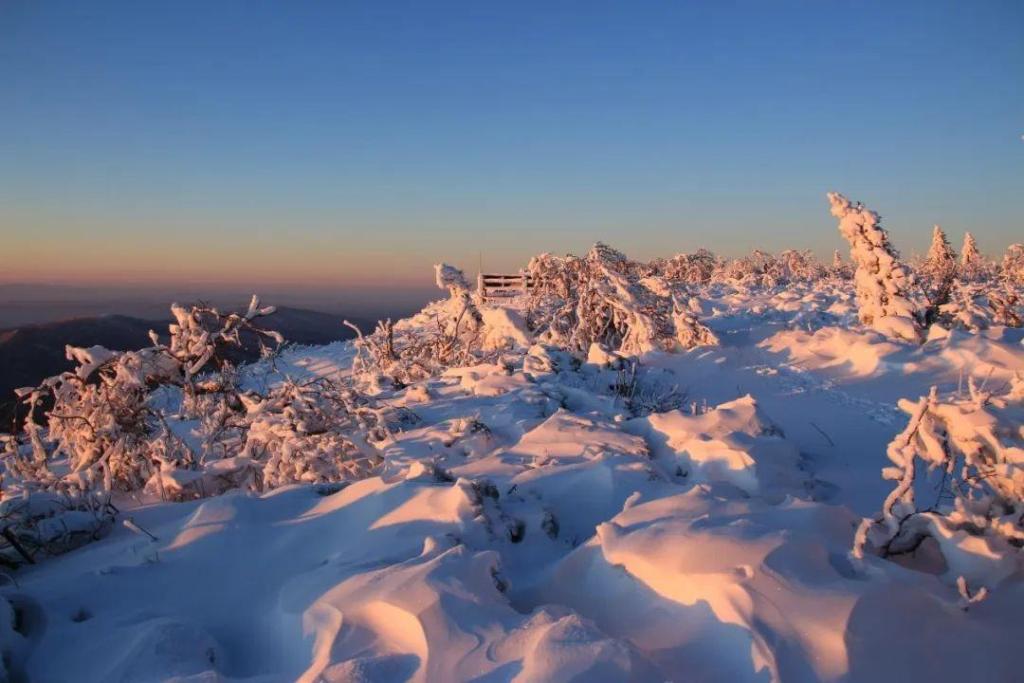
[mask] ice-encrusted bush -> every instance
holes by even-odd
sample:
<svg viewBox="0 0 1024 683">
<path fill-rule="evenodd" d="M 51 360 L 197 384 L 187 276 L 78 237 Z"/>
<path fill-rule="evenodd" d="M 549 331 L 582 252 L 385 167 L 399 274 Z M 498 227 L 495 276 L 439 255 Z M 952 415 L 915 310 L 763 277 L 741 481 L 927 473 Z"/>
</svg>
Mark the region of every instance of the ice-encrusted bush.
<svg viewBox="0 0 1024 683">
<path fill-rule="evenodd" d="M 742 289 L 773 288 L 783 283 L 784 278 L 781 266 L 772 254 L 758 249 L 753 251 L 750 255 L 728 261 L 713 273 L 712 281 L 731 285 Z"/>
<path fill-rule="evenodd" d="M 997 325 L 1012 327 L 1021 327 L 1024 322 L 1024 310 L 1018 291 L 1011 287 L 997 282 L 979 283 L 970 283 L 956 282 L 952 287 L 946 303 L 939 307 L 936 321 L 948 329 L 959 329 L 972 332 L 978 332 Z"/>
<path fill-rule="evenodd" d="M 1019 290 L 1007 285 L 990 289 L 987 296 L 994 324 L 1017 328 L 1024 327 L 1024 296 Z"/>
<path fill-rule="evenodd" d="M 528 320 L 538 339 L 583 354 L 595 343 L 628 355 L 634 355 L 657 349 L 668 350 L 691 347 L 701 343 L 713 343 L 714 335 L 690 312 L 676 303 L 674 287 L 656 274 L 641 278 L 641 269 L 630 263 L 620 252 L 599 243 L 583 258 L 541 255 L 531 260 L 527 270 L 534 280 Z"/>
<path fill-rule="evenodd" d="M 959 329 L 972 332 L 978 332 L 989 328 L 993 321 L 993 311 L 989 306 L 985 291 L 976 285 L 954 283 L 946 297 L 946 301 L 938 307 L 936 319 L 945 327 L 951 329 Z"/>
<path fill-rule="evenodd" d="M 861 560 L 867 552 L 885 557 L 906 556 L 918 549 L 927 538 L 935 541 L 944 562 L 948 578 L 966 582 L 975 591 L 981 586 L 991 588 L 1021 566 L 1021 550 L 1024 544 L 1024 379 L 1017 377 L 1003 394 L 995 395 L 970 382 L 968 397 L 941 398 L 935 389 L 925 398 L 900 401 L 900 408 L 910 416 L 907 426 L 888 446 L 887 455 L 892 464 L 883 470 L 883 477 L 897 483 L 884 502 L 879 518 L 864 520 L 857 532 L 852 555 Z M 938 493 L 926 486 L 928 473 L 940 479 Z M 934 498 L 918 502 L 925 490 Z"/>
<path fill-rule="evenodd" d="M 291 483 L 322 483 L 361 478 L 369 475 L 381 462 L 381 456 L 369 439 L 382 440 L 387 436 L 387 427 L 380 414 L 364 404 L 354 392 L 322 379 L 302 383 L 287 381 L 276 391 L 265 397 L 241 394 L 248 424 L 240 457 L 263 464 L 259 471 L 262 478 L 261 487 L 272 488 Z"/>
<path fill-rule="evenodd" d="M 78 363 L 77 369 L 47 379 L 38 387 L 18 390 L 29 407 L 25 428 L 32 451 L 33 462 L 41 465 L 54 458 L 67 457 L 70 472 L 61 478 L 61 484 L 82 490 L 137 490 L 143 487 L 161 454 L 180 450 L 179 444 L 169 445 L 177 438 L 169 433 L 164 415 L 149 404 L 150 393 L 156 385 L 178 385 L 189 400 L 205 389 L 195 379 L 225 346 L 241 344 L 239 335 L 242 330 L 282 343 L 279 333 L 257 329 L 251 321 L 274 311 L 272 307 L 262 308 L 254 296 L 245 314 L 223 314 L 213 308 L 198 306 L 187 308 L 175 304 L 170 307 L 176 321 L 169 326 L 170 338 L 167 344 L 161 343 L 156 334 L 151 332 L 152 346 L 136 351 L 118 352 L 99 347 L 85 348 L 67 347 L 67 358 Z M 43 445 L 42 403 L 52 401 L 52 408 L 45 413 L 46 439 L 50 446 Z"/>
<path fill-rule="evenodd" d="M 37 490 L 23 490 L 17 495 L 5 498 L 0 504 L 0 564 L 11 567 L 34 563 L 69 551 L 102 537 L 110 530 L 118 511 L 110 502 L 109 496 L 92 493 L 66 495 Z"/>
<path fill-rule="evenodd" d="M 484 320 L 479 305 L 470 291 L 463 272 L 447 264 L 439 264 L 435 266 L 437 287 L 449 291 L 449 298 L 430 304 L 413 317 L 395 324 L 389 320 L 380 322 L 372 334 L 364 336 L 358 328 L 345 321 L 358 334 L 355 343 L 358 353 L 354 365 L 355 374 L 379 388 L 398 387 L 442 373 L 447 368 L 483 362 L 496 356 L 496 350 L 484 348 Z"/>
<path fill-rule="evenodd" d="M 672 319 L 675 330 L 675 338 L 679 345 L 685 349 L 693 348 L 699 346 L 717 346 L 720 342 L 717 336 L 706 326 L 699 321 L 697 316 L 701 313 L 699 302 L 695 299 L 690 299 L 686 305 L 681 305 L 677 298 L 672 298 L 673 308 Z"/>
<path fill-rule="evenodd" d="M 711 273 L 709 281 L 725 284 L 744 290 L 769 289 L 792 283 L 807 283 L 819 281 L 829 274 L 828 269 L 819 262 L 809 250 L 786 249 L 776 255 L 756 248 L 751 254 L 732 260 L 719 262 Z"/>
<path fill-rule="evenodd" d="M 169 343 L 164 344 L 151 332 L 152 346 L 137 351 L 119 352 L 97 347 L 86 349 L 68 347 L 68 358 L 77 362 L 76 370 L 46 379 L 39 387 L 19 391 L 30 408 L 22 436 L 4 439 L 5 498 L 15 482 L 72 495 L 95 491 L 149 491 L 165 499 L 184 499 L 216 494 L 233 487 L 261 489 L 289 483 L 362 477 L 377 461 L 369 439 L 384 439 L 379 419 L 368 417 L 372 411 L 350 391 L 321 380 L 304 386 L 285 381 L 260 393 L 239 389 L 234 368 L 221 352 L 242 343 L 241 332 L 282 344 L 279 333 L 257 328 L 252 321 L 274 311 L 254 297 L 246 312 L 223 314 L 212 308 L 174 306 Z"/>
<path fill-rule="evenodd" d="M 1003 257 L 1000 267 L 1000 277 L 1005 283 L 1015 286 L 1024 286 L 1024 244 L 1016 243 L 1010 245 L 1007 249 Z"/>
<path fill-rule="evenodd" d="M 678 254 L 665 262 L 657 270 L 660 275 L 671 282 L 695 285 L 708 284 L 716 270 L 722 266 L 722 260 L 710 251 L 706 249 L 700 249 L 695 252 L 687 254 Z"/>
<path fill-rule="evenodd" d="M 852 262 L 856 265 L 855 280 L 859 319 L 863 324 L 871 326 L 884 334 L 917 342 L 921 341 L 920 305 L 916 302 L 913 291 L 915 284 L 911 272 L 900 262 L 898 253 L 890 243 L 887 232 L 882 228 L 879 215 L 860 204 L 855 204 L 839 193 L 829 192 L 828 196 L 832 213 L 839 221 L 839 231 L 850 245 Z"/>
<path fill-rule="evenodd" d="M 779 279 L 788 284 L 797 282 L 810 283 L 816 282 L 828 276 L 828 270 L 813 254 L 810 250 L 803 250 L 787 249 L 780 252 L 775 258 L 777 264 L 776 268 L 779 273 Z"/>
</svg>

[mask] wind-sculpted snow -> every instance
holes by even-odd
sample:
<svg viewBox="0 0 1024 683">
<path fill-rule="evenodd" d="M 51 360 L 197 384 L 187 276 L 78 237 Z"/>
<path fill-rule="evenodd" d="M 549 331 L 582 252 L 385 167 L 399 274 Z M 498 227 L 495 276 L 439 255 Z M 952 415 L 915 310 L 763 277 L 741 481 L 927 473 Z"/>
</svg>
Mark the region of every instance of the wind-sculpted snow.
<svg viewBox="0 0 1024 683">
<path fill-rule="evenodd" d="M 678 410 L 649 416 L 630 427 L 645 435 L 658 453 L 676 461 L 679 474 L 696 483 L 727 483 L 749 494 L 789 490 L 800 492 L 800 456 L 795 446 L 784 439 L 781 430 L 760 414 L 753 396 L 748 396 L 716 406 L 700 414 L 688 415 Z"/>
<path fill-rule="evenodd" d="M 909 305 L 924 296 L 887 249 L 893 271 L 872 269 L 872 250 L 857 242 L 858 292 L 842 257 L 823 267 L 805 252 L 759 253 L 730 261 L 703 251 L 643 265 L 602 244 L 584 258 L 540 256 L 530 263 L 533 285 L 500 306 L 475 295 L 461 271 L 442 265 L 436 275 L 449 296 L 404 321 L 385 322 L 352 344 L 287 348 L 256 363 L 237 368 L 216 358 L 217 344 L 261 308 L 236 316 L 182 309 L 175 344 L 124 354 L 97 348 L 73 350 L 80 369 L 24 394 L 42 417 L 46 390 L 68 386 L 52 422 L 31 421 L 22 435 L 4 437 L 0 559 L 11 573 L 0 591 L 0 659 L 9 680 L 56 681 L 907 681 L 1016 680 L 1024 604 L 1020 418 L 1024 365 L 1018 284 L 971 259 L 977 279 L 958 278 L 929 326 Z M 875 214 L 844 204 L 846 232 L 879 237 Z M 902 336 L 864 319 L 865 306 L 914 333 Z M 939 239 L 934 272 L 937 287 L 952 263 Z M 89 407 L 89 428 L 68 408 Z"/>
<path fill-rule="evenodd" d="M 952 579 L 869 555 L 858 564 L 850 555 L 858 522 L 885 498 L 884 446 L 901 428 L 893 404 L 888 424 L 866 411 L 938 380 L 953 390 L 961 371 L 992 382 L 1022 362 L 1014 340 L 957 333 L 922 347 L 898 344 L 869 331 L 785 331 L 780 313 L 745 313 L 733 293 L 706 299 L 723 345 L 681 354 L 648 353 L 636 368 L 636 384 L 663 386 L 667 377 L 687 398 L 671 410 L 637 415 L 618 387 L 631 359 L 609 353 L 584 363 L 552 347 L 532 346 L 497 363 L 458 368 L 376 397 L 418 416 L 381 443 L 382 474 L 341 487 L 290 486 L 265 495 L 236 492 L 203 501 L 152 505 L 129 511 L 135 531 L 121 525 L 106 538 L 22 573 L 5 595 L 22 615 L 18 632 L 8 625 L 2 644 L 11 668 L 36 680 L 161 680 L 172 676 L 227 680 L 520 680 L 638 681 L 703 680 L 1011 680 L 1012 659 L 983 655 L 980 643 L 1006 653 L 1021 633 L 1015 614 L 1024 604 L 1017 578 L 1004 578 L 989 598 L 965 610 Z M 289 350 L 274 363 L 243 369 L 241 382 L 269 386 L 300 370 L 319 377 L 349 373 L 350 348 L 338 346 Z M 876 361 L 842 366 L 842 348 L 861 348 Z M 967 353 L 1000 360 L 1005 369 L 962 366 Z M 784 315 L 806 315 L 805 302 Z M 819 349 L 806 339 L 833 339 Z"/>
<path fill-rule="evenodd" d="M 603 680 L 625 680 L 613 671 L 629 669 L 629 649 L 563 609 L 540 610 L 527 616 L 512 609 L 504 596 L 499 553 L 484 549 L 488 536 L 480 516 L 480 494 L 469 481 L 445 482 L 427 478 L 388 484 L 378 479 L 362 481 L 326 498 L 309 488 L 288 489 L 262 499 L 232 494 L 201 503 L 139 511 L 135 521 L 161 540 L 150 542 L 125 534 L 42 570 L 35 580 L 65 576 L 45 594 L 33 596 L 32 609 L 54 616 L 28 634 L 36 650 L 60 649 L 60 656 L 34 660 L 33 680 L 152 680 L 212 672 L 230 679 L 347 680 L 358 672 L 370 680 L 463 680 L 493 672 L 521 675 L 523 680 L 600 670 Z M 97 649 L 111 654 L 97 658 Z"/>
<path fill-rule="evenodd" d="M 556 601 L 578 610 L 610 635 L 636 646 L 664 679 L 727 681 L 802 681 L 835 680 L 881 681 L 930 680 L 1014 680 L 1014 658 L 990 655 L 1020 635 L 1013 614 L 994 609 L 981 615 L 965 613 L 949 602 L 948 589 L 936 580 L 892 565 L 879 566 L 870 581 L 854 571 L 847 556 L 855 521 L 845 509 L 791 499 L 776 505 L 714 496 L 701 488 L 652 501 L 639 500 L 597 528 L 597 536 L 554 566 L 523 601 L 523 606 Z M 964 639 L 986 646 L 965 647 Z"/>
</svg>

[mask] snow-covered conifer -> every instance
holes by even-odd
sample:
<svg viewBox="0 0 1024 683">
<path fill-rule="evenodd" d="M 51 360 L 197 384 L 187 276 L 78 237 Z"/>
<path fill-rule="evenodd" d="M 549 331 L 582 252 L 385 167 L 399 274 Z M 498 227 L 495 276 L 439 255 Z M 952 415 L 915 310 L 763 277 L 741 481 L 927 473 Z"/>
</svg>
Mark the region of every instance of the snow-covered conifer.
<svg viewBox="0 0 1024 683">
<path fill-rule="evenodd" d="M 945 278 L 956 270 L 956 255 L 940 225 L 935 225 L 933 229 L 932 240 L 924 262 L 923 270 L 936 278 Z"/>
<path fill-rule="evenodd" d="M 975 282 L 986 277 L 988 268 L 984 258 L 979 251 L 975 240 L 973 236 L 970 232 L 965 232 L 961 254 L 959 268 L 959 275 L 960 279 L 966 282 Z"/>
<path fill-rule="evenodd" d="M 928 298 L 928 306 L 925 312 L 925 323 L 931 323 L 937 318 L 939 309 L 950 301 L 950 296 L 956 281 L 957 266 L 955 253 L 949 243 L 944 232 L 939 225 L 933 227 L 932 241 L 926 256 L 918 271 L 920 276 L 922 285 Z"/>
<path fill-rule="evenodd" d="M 919 307 L 910 293 L 915 281 L 909 271 L 900 261 L 898 253 L 890 244 L 887 232 L 882 228 L 879 215 L 860 204 L 853 204 L 843 195 L 832 192 L 827 194 L 831 205 L 831 212 L 839 221 L 839 231 L 851 246 L 851 258 L 856 267 L 855 278 L 859 317 L 862 322 L 885 334 L 913 341 L 921 341 L 921 328 L 918 316 Z"/>
</svg>

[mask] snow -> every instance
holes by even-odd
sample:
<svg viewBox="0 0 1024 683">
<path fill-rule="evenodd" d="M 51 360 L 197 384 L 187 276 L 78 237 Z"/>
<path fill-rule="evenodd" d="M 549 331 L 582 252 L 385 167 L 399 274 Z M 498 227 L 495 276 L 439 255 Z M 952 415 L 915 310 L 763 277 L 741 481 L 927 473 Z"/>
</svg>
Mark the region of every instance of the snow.
<svg viewBox="0 0 1024 683">
<path fill-rule="evenodd" d="M 167 407 L 166 429 L 203 459 L 191 467 L 165 454 L 146 488 L 106 489 L 121 519 L 115 524 L 31 488 L 45 485 L 32 443 L 9 443 L 5 474 L 25 488 L 6 487 L 4 506 L 26 502 L 18 524 L 51 533 L 60 523 L 95 532 L 99 539 L 14 571 L 0 589 L 0 649 L 11 681 L 793 681 L 1016 680 L 1024 604 L 1019 527 L 1024 398 L 1022 330 L 920 328 L 890 271 L 871 274 L 886 296 L 864 323 L 864 291 L 855 299 L 842 262 L 816 269 L 799 251 L 773 261 L 762 253 L 728 268 L 705 252 L 666 261 L 674 276 L 632 272 L 633 263 L 603 244 L 584 259 L 535 258 L 530 271 L 543 280 L 538 307 L 486 305 L 471 298 L 461 272 L 439 265 L 438 280 L 451 297 L 354 343 L 294 348 L 234 371 L 238 406 L 189 401 L 181 385 L 164 386 L 144 404 Z M 202 388 L 213 379 L 190 369 L 208 355 L 209 339 L 188 311 L 181 310 L 184 380 Z M 963 481 L 973 495 L 935 505 L 937 477 L 959 477 L 960 467 L 983 468 L 986 477 Z M 559 328 L 551 311 L 570 311 L 585 327 L 588 314 L 620 327 L 613 335 L 597 326 L 584 334 Z M 840 220 L 877 231 L 877 215 L 836 199 Z M 75 352 L 84 368 L 130 361 L 92 348 Z M 884 553 L 894 539 L 921 541 L 906 553 Z M 582 274 L 591 290 L 573 292 L 568 273 Z"/>
</svg>

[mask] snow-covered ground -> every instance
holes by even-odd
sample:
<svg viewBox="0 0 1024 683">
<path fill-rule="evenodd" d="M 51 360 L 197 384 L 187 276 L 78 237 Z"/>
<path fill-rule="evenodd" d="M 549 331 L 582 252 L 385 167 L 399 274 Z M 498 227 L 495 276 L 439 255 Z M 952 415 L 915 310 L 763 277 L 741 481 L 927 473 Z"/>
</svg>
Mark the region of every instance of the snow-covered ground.
<svg viewBox="0 0 1024 683">
<path fill-rule="evenodd" d="M 721 345 L 642 354 L 633 398 L 672 399 L 674 408 L 654 412 L 629 408 L 614 355 L 583 363 L 544 345 L 521 346 L 496 362 L 463 367 L 378 394 L 379 401 L 413 415 L 380 446 L 385 461 L 371 476 L 342 485 L 292 485 L 263 494 L 240 491 L 179 504 L 119 500 L 122 522 L 100 541 L 18 571 L 2 590 L 12 606 L 0 619 L 5 660 L 12 680 L 50 681 L 773 681 L 1020 681 L 1015 645 L 1024 635 L 1024 586 L 1015 568 L 986 599 L 965 609 L 951 568 L 926 571 L 874 556 L 856 562 L 850 553 L 861 518 L 875 516 L 894 484 L 881 478 L 888 444 L 907 424 L 897 400 L 964 389 L 967 378 L 1002 386 L 1024 368 L 1021 329 L 994 328 L 981 333 L 935 333 L 923 346 L 894 340 L 849 323 L 851 298 L 791 287 L 760 294 L 708 293 L 694 304 Z M 263 389 L 287 377 L 344 379 L 352 370 L 354 347 L 342 343 L 320 348 L 297 348 L 243 371 L 243 384 Z"/>
</svg>

